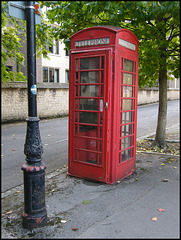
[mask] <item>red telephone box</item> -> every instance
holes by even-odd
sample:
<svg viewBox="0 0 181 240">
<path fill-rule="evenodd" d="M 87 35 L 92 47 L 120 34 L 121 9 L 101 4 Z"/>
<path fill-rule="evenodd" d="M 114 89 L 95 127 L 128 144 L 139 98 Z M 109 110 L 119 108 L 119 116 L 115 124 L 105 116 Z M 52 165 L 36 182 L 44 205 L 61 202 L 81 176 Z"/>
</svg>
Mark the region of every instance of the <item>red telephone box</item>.
<svg viewBox="0 0 181 240">
<path fill-rule="evenodd" d="M 135 170 L 136 152 L 137 105 L 138 71 L 138 39 L 130 30 L 114 27 L 98 26 L 85 29 L 78 32 L 71 36 L 70 65 L 69 98 L 69 140 L 68 175 L 95 180 L 111 184 L 130 175 Z"/>
</svg>

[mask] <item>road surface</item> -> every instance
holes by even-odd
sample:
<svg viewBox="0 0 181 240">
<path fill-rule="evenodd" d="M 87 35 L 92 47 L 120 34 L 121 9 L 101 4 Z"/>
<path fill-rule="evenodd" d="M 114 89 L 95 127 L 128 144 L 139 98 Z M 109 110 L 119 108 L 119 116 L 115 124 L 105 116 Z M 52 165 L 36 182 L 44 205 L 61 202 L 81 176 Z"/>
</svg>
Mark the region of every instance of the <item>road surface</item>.
<svg viewBox="0 0 181 240">
<path fill-rule="evenodd" d="M 4 192 L 23 183 L 23 172 L 21 169 L 21 165 L 25 163 L 24 146 L 26 135 L 26 122 L 21 123 L 5 124 L 1 125 L 2 134 L 1 149 L 1 192 Z M 44 151 L 42 155 L 42 161 L 47 165 L 46 174 L 62 168 L 69 163 L 67 162 L 68 154 L 68 117 L 49 120 L 42 120 L 39 122 L 40 126 L 40 133 Z M 147 137 L 155 133 L 156 131 L 158 112 L 158 103 L 153 104 L 145 105 L 138 107 L 137 123 L 137 139 L 143 137 Z M 177 124 L 181 121 L 179 120 L 180 112 L 180 100 L 174 100 L 172 101 L 168 101 L 167 122 L 167 126 L 168 128 L 175 124 Z"/>
</svg>

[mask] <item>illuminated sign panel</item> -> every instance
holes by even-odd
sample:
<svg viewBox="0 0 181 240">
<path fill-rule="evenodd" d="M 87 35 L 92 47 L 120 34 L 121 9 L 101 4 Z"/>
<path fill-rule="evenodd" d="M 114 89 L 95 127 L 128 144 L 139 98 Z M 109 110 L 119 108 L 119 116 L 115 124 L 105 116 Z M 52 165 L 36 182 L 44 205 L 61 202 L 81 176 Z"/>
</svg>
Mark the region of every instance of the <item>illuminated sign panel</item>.
<svg viewBox="0 0 181 240">
<path fill-rule="evenodd" d="M 121 45 L 122 46 L 130 49 L 136 51 L 136 45 L 124 40 L 120 39 L 119 40 L 119 45 Z"/>
<path fill-rule="evenodd" d="M 86 40 L 76 41 L 75 43 L 75 47 L 91 46 L 96 45 L 109 44 L 110 42 L 110 38 L 100 38 L 96 39 Z"/>
</svg>

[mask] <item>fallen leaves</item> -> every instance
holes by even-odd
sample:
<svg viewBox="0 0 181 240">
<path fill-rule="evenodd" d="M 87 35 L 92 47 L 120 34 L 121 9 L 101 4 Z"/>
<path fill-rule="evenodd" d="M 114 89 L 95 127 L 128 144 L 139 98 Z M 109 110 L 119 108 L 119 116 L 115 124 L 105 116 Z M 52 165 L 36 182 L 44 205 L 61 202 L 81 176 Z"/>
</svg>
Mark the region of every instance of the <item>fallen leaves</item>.
<svg viewBox="0 0 181 240">
<path fill-rule="evenodd" d="M 161 180 L 163 181 L 161 182 L 169 182 L 169 179 L 165 178 Z"/>
<path fill-rule="evenodd" d="M 13 211 L 9 211 L 5 213 L 7 214 L 5 215 L 13 213 Z"/>
<path fill-rule="evenodd" d="M 61 220 L 61 223 L 66 223 L 68 221 L 64 220 Z"/>
<path fill-rule="evenodd" d="M 165 209 L 163 208 L 158 208 L 157 210 L 160 212 L 165 212 Z M 152 220 L 153 221 L 157 222 L 158 221 L 158 217 L 153 217 Z"/>
<path fill-rule="evenodd" d="M 87 204 L 91 204 L 93 202 L 90 200 L 83 200 L 82 204 L 87 205 Z"/>
<path fill-rule="evenodd" d="M 164 212 L 166 210 L 161 208 L 160 208 L 156 209 L 160 212 Z"/>
<path fill-rule="evenodd" d="M 152 221 L 156 221 L 155 222 L 159 219 L 157 217 L 154 217 L 153 216 Z"/>
<path fill-rule="evenodd" d="M 75 227 L 72 228 L 73 231 L 77 231 L 79 229 Z"/>
</svg>

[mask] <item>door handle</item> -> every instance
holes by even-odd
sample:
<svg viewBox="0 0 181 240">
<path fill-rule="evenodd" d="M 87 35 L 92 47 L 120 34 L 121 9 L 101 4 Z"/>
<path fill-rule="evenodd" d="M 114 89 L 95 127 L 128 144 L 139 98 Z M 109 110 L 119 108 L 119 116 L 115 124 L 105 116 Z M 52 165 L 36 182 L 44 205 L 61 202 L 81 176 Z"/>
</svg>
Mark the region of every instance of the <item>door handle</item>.
<svg viewBox="0 0 181 240">
<path fill-rule="evenodd" d="M 108 102 L 105 103 L 105 107 L 107 110 L 108 106 Z"/>
</svg>

